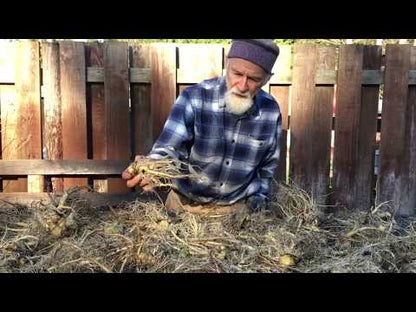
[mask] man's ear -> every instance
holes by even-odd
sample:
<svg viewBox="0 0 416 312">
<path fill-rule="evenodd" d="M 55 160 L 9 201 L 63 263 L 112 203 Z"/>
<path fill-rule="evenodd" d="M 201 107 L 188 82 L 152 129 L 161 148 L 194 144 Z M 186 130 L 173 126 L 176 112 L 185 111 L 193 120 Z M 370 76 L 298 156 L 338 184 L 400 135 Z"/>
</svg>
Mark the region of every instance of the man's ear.
<svg viewBox="0 0 416 312">
<path fill-rule="evenodd" d="M 263 86 L 267 84 L 271 78 L 273 74 L 267 74 L 265 78 L 264 79 Z"/>
</svg>

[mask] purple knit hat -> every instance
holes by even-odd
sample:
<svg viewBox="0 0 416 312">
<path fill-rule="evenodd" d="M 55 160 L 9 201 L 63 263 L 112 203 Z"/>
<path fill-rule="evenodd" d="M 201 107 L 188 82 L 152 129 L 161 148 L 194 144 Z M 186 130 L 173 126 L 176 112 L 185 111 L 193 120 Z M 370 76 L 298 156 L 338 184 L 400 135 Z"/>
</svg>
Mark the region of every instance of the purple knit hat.
<svg viewBox="0 0 416 312">
<path fill-rule="evenodd" d="M 241 58 L 249 61 L 263 68 L 267 73 L 272 74 L 271 71 L 277 58 L 279 54 L 279 49 L 277 45 L 270 39 L 234 39 L 231 44 L 231 47 L 229 51 L 228 58 Z"/>
</svg>

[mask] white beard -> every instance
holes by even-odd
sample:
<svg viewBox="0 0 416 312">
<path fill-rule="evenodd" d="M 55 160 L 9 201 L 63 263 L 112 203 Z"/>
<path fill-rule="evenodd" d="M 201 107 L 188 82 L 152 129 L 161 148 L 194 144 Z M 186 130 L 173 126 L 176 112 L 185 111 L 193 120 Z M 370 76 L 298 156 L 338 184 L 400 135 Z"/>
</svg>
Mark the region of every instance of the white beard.
<svg viewBox="0 0 416 312">
<path fill-rule="evenodd" d="M 244 93 L 239 92 L 237 88 L 235 87 L 231 89 L 230 89 L 226 92 L 225 97 L 226 110 L 232 114 L 241 115 L 243 114 L 251 108 L 253 104 L 253 100 L 249 92 L 248 91 Z M 245 96 L 246 97 L 240 97 L 235 93 Z"/>
</svg>

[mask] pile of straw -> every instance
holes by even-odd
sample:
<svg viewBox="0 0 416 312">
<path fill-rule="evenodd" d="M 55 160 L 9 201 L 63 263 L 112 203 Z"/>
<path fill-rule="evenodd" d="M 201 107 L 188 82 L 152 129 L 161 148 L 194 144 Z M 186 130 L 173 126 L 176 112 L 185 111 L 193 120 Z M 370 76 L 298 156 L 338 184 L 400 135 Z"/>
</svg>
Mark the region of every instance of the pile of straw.
<svg viewBox="0 0 416 312">
<path fill-rule="evenodd" d="M 84 200 L 79 199 L 79 190 L 75 189 L 47 204 L 38 203 L 29 208 L 6 203 L 0 204 L 0 272 L 228 272 L 232 273 L 259 272 L 416 272 L 416 233 L 412 222 L 398 236 L 396 223 L 390 211 L 382 205 L 368 212 L 347 212 L 334 214 L 324 213 L 305 192 L 293 185 L 279 185 L 273 199 L 270 212 L 252 213 L 242 211 L 229 215 L 216 215 L 204 216 L 183 212 L 169 216 L 160 202 L 139 200 L 114 207 L 94 207 Z"/>
</svg>

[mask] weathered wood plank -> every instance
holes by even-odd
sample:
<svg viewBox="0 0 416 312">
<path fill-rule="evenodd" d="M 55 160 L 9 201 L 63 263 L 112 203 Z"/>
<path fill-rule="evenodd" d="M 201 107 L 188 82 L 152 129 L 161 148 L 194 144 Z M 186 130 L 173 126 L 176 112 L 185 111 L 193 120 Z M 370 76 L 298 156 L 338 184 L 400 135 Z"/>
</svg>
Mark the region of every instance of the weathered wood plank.
<svg viewBox="0 0 416 312">
<path fill-rule="evenodd" d="M 87 104 L 88 112 L 90 112 L 91 123 L 88 123 L 89 141 L 92 139 L 92 159 L 97 160 L 102 160 L 106 159 L 107 151 L 107 143 L 106 122 L 105 113 L 104 90 L 104 71 L 102 71 L 101 82 L 103 83 L 90 83 L 86 85 L 87 99 Z M 86 66 L 99 67 L 103 68 L 104 64 L 104 59 L 103 44 L 99 43 L 85 45 L 86 59 Z M 99 179 L 93 178 L 93 189 L 98 192 L 108 192 L 108 179 Z M 89 73 L 87 70 L 87 81 Z"/>
<path fill-rule="evenodd" d="M 357 164 L 358 148 L 359 127 L 361 103 L 361 87 L 360 78 L 362 77 L 363 57 L 363 47 L 359 45 L 342 45 L 339 50 L 339 70 L 337 86 L 336 105 L 335 139 L 334 156 L 334 177 L 333 181 L 334 189 L 334 202 L 338 205 L 345 206 L 349 208 L 353 208 L 355 196 L 354 191 L 355 168 Z"/>
<path fill-rule="evenodd" d="M 137 68 L 132 65 L 133 67 L 129 68 L 129 81 L 132 83 L 151 83 L 151 68 Z M 87 82 L 96 83 L 104 83 L 104 67 L 100 66 L 87 66 Z"/>
<path fill-rule="evenodd" d="M 28 175 L 27 182 L 28 180 L 28 184 L 27 189 L 29 193 L 41 193 L 45 191 L 44 189 L 45 187 L 45 180 L 43 175 Z"/>
<path fill-rule="evenodd" d="M 60 78 L 59 55 L 59 47 L 58 43 L 42 43 L 41 47 L 42 55 L 42 66 L 43 96 L 43 145 L 45 150 L 44 159 L 48 159 L 55 160 L 63 158 L 62 133 L 62 108 L 61 101 Z M 64 186 L 62 178 L 52 178 L 51 181 L 53 191 L 63 191 Z"/>
<path fill-rule="evenodd" d="M 364 68 L 369 69 L 381 68 L 381 47 L 368 47 L 347 45 L 340 48 L 340 53 L 337 100 L 334 170 L 334 197 L 336 204 L 351 209 L 368 210 L 371 206 L 371 196 L 373 185 L 373 172 L 375 140 L 377 122 L 378 87 L 370 86 L 363 86 L 356 80 L 361 76 Z"/>
<path fill-rule="evenodd" d="M 147 198 L 142 195 L 133 192 L 117 193 L 110 194 L 104 193 L 81 193 L 78 195 L 80 200 L 84 200 L 87 201 L 88 205 L 95 207 L 112 206 L 116 206 L 121 204 L 124 202 L 130 202 L 134 201 L 138 199 L 142 199 L 146 200 Z M 13 193 L 0 193 L 0 203 L 5 204 L 9 203 L 12 204 L 16 204 L 27 205 L 31 206 L 37 203 L 41 202 L 45 204 L 49 203 L 54 199 L 58 198 L 63 195 L 59 193 L 54 194 L 42 193 L 34 193 L 17 192 Z"/>
<path fill-rule="evenodd" d="M 39 43 L 35 42 L 17 42 L 15 45 L 14 66 L 15 82 L 14 99 L 10 98 L 4 104 L 9 107 L 2 106 L 2 115 L 5 114 L 4 131 L 4 144 L 9 146 L 3 152 L 3 159 L 25 159 L 42 158 L 41 133 L 41 114 L 40 81 Z M 4 187 L 5 192 L 27 191 L 27 179 L 22 179 L 19 181 L 10 181 L 9 185 Z M 7 88 L 9 92 L 14 92 Z"/>
<path fill-rule="evenodd" d="M 153 123 L 153 140 L 157 139 L 161 132 L 164 124 L 176 99 L 176 47 L 171 44 L 152 44 L 152 79 L 151 104 Z"/>
<path fill-rule="evenodd" d="M 314 104 L 316 65 L 318 54 L 317 47 L 310 45 L 301 45 L 295 44 L 294 49 L 293 82 L 292 87 L 292 98 L 290 136 L 290 178 L 298 185 L 309 192 L 312 190 L 311 180 L 312 154 L 312 138 L 313 124 L 312 126 Z"/>
<path fill-rule="evenodd" d="M 61 92 L 62 110 L 63 159 L 87 159 L 87 120 L 86 99 L 85 52 L 83 43 L 66 41 L 66 42 L 59 42 L 60 50 Z M 87 186 L 87 178 L 64 178 L 64 188 L 67 189 L 75 185 Z"/>
<path fill-rule="evenodd" d="M 270 84 L 291 84 L 292 78 L 292 71 L 291 67 L 292 59 L 292 47 L 288 45 L 279 45 L 280 52 L 272 70 L 274 74 L 270 80 Z"/>
<path fill-rule="evenodd" d="M 287 135 L 289 127 L 289 120 L 288 114 L 289 106 L 290 86 L 271 86 L 271 93 L 278 103 L 281 112 L 282 118 L 282 133 L 280 145 L 280 158 L 278 167 L 275 176 L 276 180 L 286 182 L 287 166 Z"/>
<path fill-rule="evenodd" d="M 400 166 L 397 171 L 396 180 L 392 204 L 393 204 L 396 214 L 403 216 L 416 216 L 416 89 L 413 85 L 408 88 L 406 111 L 405 112 L 405 135 L 403 145 L 403 153 L 400 158 Z M 412 69 L 416 68 L 416 47 L 410 47 L 410 66 Z"/>
<path fill-rule="evenodd" d="M 131 84 L 131 95 L 132 125 L 132 129 L 133 147 L 132 147 L 134 155 L 145 155 L 149 153 L 153 144 L 152 131 L 151 104 L 151 85 L 142 83 L 140 84 Z M 140 67 L 144 67 L 151 68 L 151 45 L 135 45 L 130 47 L 130 62 L 131 66 L 141 69 Z"/>
<path fill-rule="evenodd" d="M 177 84 L 198 83 L 203 80 L 222 76 L 222 69 L 223 47 L 222 45 L 214 44 L 209 45 L 193 44 L 182 44 L 178 45 L 179 67 L 177 70 Z"/>
<path fill-rule="evenodd" d="M 374 165 L 374 161 L 376 145 L 377 121 L 378 115 L 379 91 L 379 86 L 375 85 L 367 85 L 363 84 L 361 91 L 361 108 L 359 126 L 359 141 L 355 183 L 355 208 L 368 210 L 373 204 L 373 193 L 375 186 Z M 382 46 L 365 46 L 363 53 L 363 72 L 370 70 L 375 70 L 381 66 L 382 50 Z"/>
<path fill-rule="evenodd" d="M 104 65 L 105 69 L 104 90 L 105 109 L 107 144 L 106 159 L 113 160 L 128 160 L 131 158 L 130 139 L 129 91 L 128 68 L 128 47 L 127 43 L 121 42 L 109 42 L 104 44 Z M 108 192 L 119 192 L 128 190 L 125 181 L 120 178 L 109 178 L 108 183 Z"/>
<path fill-rule="evenodd" d="M 23 159 L 19 160 L 0 160 L 0 176 L 7 176 L 32 175 L 120 175 L 123 170 L 129 165 L 130 161 L 126 160 L 40 160 L 30 160 Z"/>
<path fill-rule="evenodd" d="M 0 98 L 2 127 L 1 137 L 2 135 L 2 159 L 7 160 L 21 158 L 19 151 L 27 144 L 28 140 L 27 138 L 18 137 L 16 130 L 20 123 L 19 108 L 16 98 L 15 88 L 14 85 L 0 85 Z M 27 178 L 20 178 L 16 180 L 3 179 L 2 186 L 4 192 L 12 192 L 27 191 Z"/>
<path fill-rule="evenodd" d="M 311 174 L 310 181 L 312 195 L 319 204 L 325 204 L 327 200 L 329 185 L 331 142 L 332 119 L 333 115 L 334 89 L 334 85 L 316 85 L 313 106 L 312 124 L 310 124 L 311 138 L 310 144 L 312 145 L 312 162 L 310 170 Z M 318 47 L 318 56 L 316 66 L 316 71 L 327 71 L 335 69 L 336 59 L 336 51 L 335 47 Z"/>
<path fill-rule="evenodd" d="M 396 208 L 399 201 L 397 197 L 401 192 L 396 188 L 401 186 L 398 182 L 402 172 L 403 164 L 403 157 L 406 153 L 405 149 L 406 133 L 406 123 L 408 92 L 408 71 L 410 67 L 410 46 L 406 45 L 387 45 L 386 50 L 386 60 L 385 85 L 382 114 L 380 152 L 380 171 L 378 177 L 376 202 L 379 204 L 384 202 L 388 202 Z"/>
<path fill-rule="evenodd" d="M 15 82 L 14 62 L 15 48 L 15 44 L 12 42 L 6 42 L 2 40 L 0 43 L 0 84 L 11 84 Z"/>
</svg>

